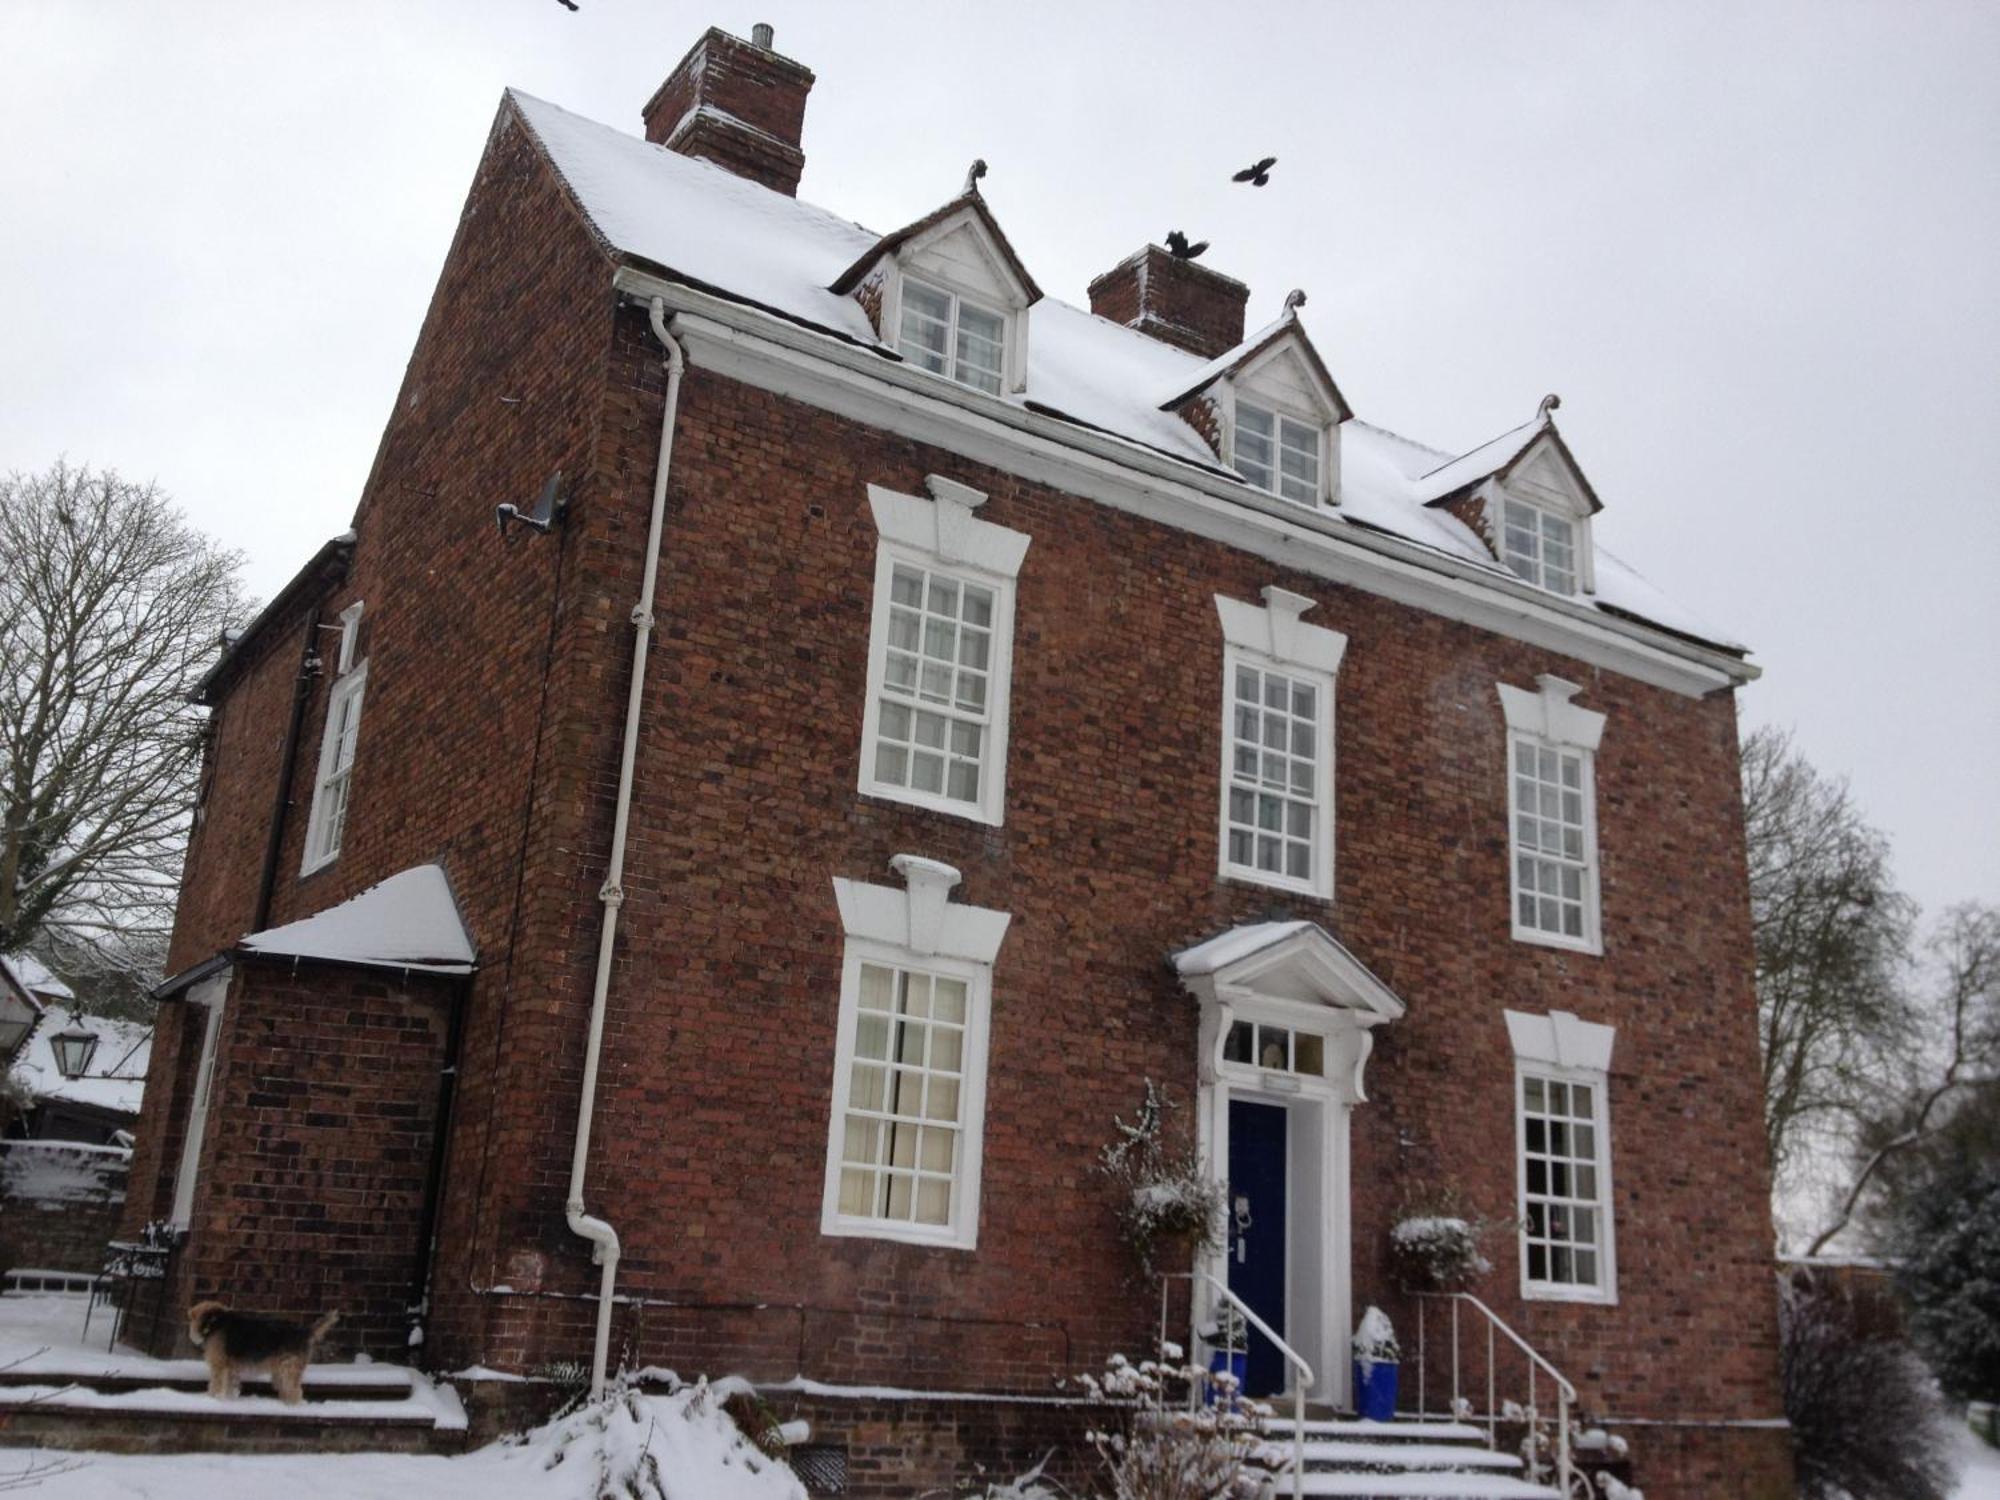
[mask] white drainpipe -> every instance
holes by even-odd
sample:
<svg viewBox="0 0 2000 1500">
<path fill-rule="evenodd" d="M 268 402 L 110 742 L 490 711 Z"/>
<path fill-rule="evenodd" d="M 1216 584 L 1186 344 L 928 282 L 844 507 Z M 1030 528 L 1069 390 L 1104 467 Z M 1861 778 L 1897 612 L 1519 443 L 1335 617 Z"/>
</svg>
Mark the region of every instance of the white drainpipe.
<svg viewBox="0 0 2000 1500">
<path fill-rule="evenodd" d="M 624 896 L 622 877 L 650 635 L 654 627 L 653 605 L 680 385 L 684 366 L 683 351 L 666 326 L 664 301 L 656 296 L 650 303 L 650 327 L 666 351 L 667 385 L 640 598 L 630 615 L 635 632 L 609 868 L 599 896 L 604 908 L 566 1210 L 569 1229 L 593 1243 L 593 1260 L 602 1265 L 591 1377 L 592 1396 L 601 1395 L 606 1381 L 616 1271 L 620 1255 L 619 1235 L 608 1221 L 585 1213 L 584 1186 L 617 925 Z"/>
</svg>

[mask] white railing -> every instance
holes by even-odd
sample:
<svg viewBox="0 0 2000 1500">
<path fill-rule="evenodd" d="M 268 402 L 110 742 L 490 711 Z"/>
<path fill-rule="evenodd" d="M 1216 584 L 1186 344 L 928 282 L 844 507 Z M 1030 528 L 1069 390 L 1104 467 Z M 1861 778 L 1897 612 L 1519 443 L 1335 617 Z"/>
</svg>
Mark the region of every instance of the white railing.
<svg viewBox="0 0 2000 1500">
<path fill-rule="evenodd" d="M 1496 1339 L 1503 1337 L 1524 1355 L 1527 1363 L 1528 1395 L 1524 1415 L 1527 1427 L 1527 1452 L 1523 1455 L 1534 1475 L 1541 1471 L 1537 1376 L 1545 1376 L 1558 1394 L 1555 1442 L 1558 1489 L 1565 1500 L 1571 1496 L 1572 1470 L 1570 1430 L 1571 1410 L 1577 1395 L 1574 1385 L 1484 1303 L 1469 1293 L 1418 1293 L 1418 1412 L 1428 1413 L 1428 1368 L 1427 1305 L 1436 1301 L 1449 1303 L 1451 1410 L 1454 1419 L 1470 1419 L 1486 1426 L 1489 1449 L 1497 1446 L 1497 1430 L 1502 1422 L 1522 1419 L 1504 1414 L 1497 1401 Z M 1483 1415 L 1473 1408 L 1461 1385 L 1461 1305 L 1476 1311 L 1484 1322 L 1486 1406 Z"/>
<path fill-rule="evenodd" d="M 1305 1392 L 1316 1380 L 1311 1366 L 1274 1330 L 1223 1282 L 1208 1273 L 1199 1270 L 1186 1273 L 1170 1273 L 1162 1278 L 1161 1295 L 1160 1343 L 1166 1345 L 1170 1283 L 1176 1280 L 1188 1280 L 1190 1284 L 1190 1321 L 1194 1314 L 1193 1288 L 1196 1282 L 1205 1283 L 1217 1297 L 1240 1313 L 1246 1324 L 1267 1339 L 1279 1354 L 1294 1369 L 1293 1392 L 1294 1420 L 1293 1424 L 1292 1493 L 1295 1500 L 1302 1500 L 1305 1471 Z M 1191 1390 L 1191 1400 L 1200 1398 Z"/>
</svg>

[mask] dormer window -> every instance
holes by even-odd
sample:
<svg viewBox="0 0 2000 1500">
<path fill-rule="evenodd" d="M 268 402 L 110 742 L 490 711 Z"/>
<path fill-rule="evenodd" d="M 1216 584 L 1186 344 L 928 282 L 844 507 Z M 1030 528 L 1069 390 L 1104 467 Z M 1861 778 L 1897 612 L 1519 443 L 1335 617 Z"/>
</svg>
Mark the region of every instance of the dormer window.
<svg viewBox="0 0 2000 1500">
<path fill-rule="evenodd" d="M 1003 314 L 912 276 L 903 278 L 899 348 L 909 362 L 971 387 L 997 396 L 1003 390 L 1007 323 Z"/>
<path fill-rule="evenodd" d="M 1509 496 L 1502 501 L 1502 558 L 1510 570 L 1527 582 L 1559 594 L 1574 595 L 1578 585 L 1576 525 L 1571 520 Z"/>
<path fill-rule="evenodd" d="M 1252 485 L 1286 499 L 1308 505 L 1317 505 L 1321 496 L 1321 429 L 1240 398 L 1236 404 L 1233 462 L 1236 471 Z"/>
</svg>

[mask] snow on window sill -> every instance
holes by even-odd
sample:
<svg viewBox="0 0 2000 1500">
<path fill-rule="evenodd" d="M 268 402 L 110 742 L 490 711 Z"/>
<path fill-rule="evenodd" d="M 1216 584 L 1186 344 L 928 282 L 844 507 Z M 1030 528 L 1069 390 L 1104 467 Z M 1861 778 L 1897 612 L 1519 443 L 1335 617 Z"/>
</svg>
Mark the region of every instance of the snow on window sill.
<svg viewBox="0 0 2000 1500">
<path fill-rule="evenodd" d="M 860 788 L 861 796 L 871 800 L 889 802 L 939 813 L 994 827 L 1002 826 L 1003 818 L 998 811 L 990 812 L 981 805 L 951 799 L 899 786 L 870 781 Z"/>
<path fill-rule="evenodd" d="M 1322 901 L 1331 901 L 1333 894 L 1330 881 L 1324 886 L 1314 882 L 1275 874 L 1240 865 L 1225 864 L 1220 872 L 1224 882 L 1253 886 Z"/>
<path fill-rule="evenodd" d="M 1619 1303 L 1615 1288 L 1611 1289 L 1553 1283 L 1523 1283 L 1521 1290 L 1522 1299 L 1527 1301 L 1560 1302 L 1614 1307 Z"/>
<path fill-rule="evenodd" d="M 1516 924 L 1513 929 L 1512 934 L 1514 941 L 1593 956 L 1602 956 L 1604 951 L 1601 941 L 1595 938 L 1580 939 L 1523 927 Z"/>
<path fill-rule="evenodd" d="M 821 1234 L 832 1237 L 876 1239 L 936 1249 L 971 1251 L 977 1249 L 975 1233 L 939 1226 L 922 1226 L 894 1221 L 828 1217 L 822 1221 Z"/>
</svg>

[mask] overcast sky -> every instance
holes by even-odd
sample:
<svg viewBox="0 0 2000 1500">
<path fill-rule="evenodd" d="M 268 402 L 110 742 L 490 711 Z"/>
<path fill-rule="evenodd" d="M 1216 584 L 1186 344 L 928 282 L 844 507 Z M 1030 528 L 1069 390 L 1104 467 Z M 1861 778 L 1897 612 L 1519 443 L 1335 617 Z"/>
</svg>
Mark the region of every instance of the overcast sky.
<svg viewBox="0 0 2000 1500">
<path fill-rule="evenodd" d="M 1562 394 L 1562 427 L 1605 504 L 1598 540 L 1754 650 L 1767 676 L 1741 694 L 1747 722 L 1789 724 L 1820 768 L 1849 776 L 1870 817 L 1893 837 L 1901 881 L 1930 907 L 2000 889 L 2000 4 L 1081 4 L 755 4 L 739 10 L 653 0 L 416 0 L 210 4 L 3 0 L 0 40 L 0 469 L 40 467 L 59 454 L 160 481 L 203 527 L 247 553 L 251 588 L 267 598 L 352 512 L 502 89 L 508 83 L 623 129 L 703 27 L 775 22 L 778 48 L 815 69 L 801 196 L 883 231 L 955 194 L 972 157 L 988 159 L 987 196 L 1043 289 L 1078 304 L 1091 277 L 1174 226 L 1214 242 L 1206 262 L 1250 283 L 1252 327 L 1303 286 L 1308 327 L 1360 416 L 1456 452 L 1529 418 L 1544 392 Z M 1281 158 L 1268 189 L 1231 187 L 1228 172 L 1265 153 Z"/>
</svg>

